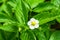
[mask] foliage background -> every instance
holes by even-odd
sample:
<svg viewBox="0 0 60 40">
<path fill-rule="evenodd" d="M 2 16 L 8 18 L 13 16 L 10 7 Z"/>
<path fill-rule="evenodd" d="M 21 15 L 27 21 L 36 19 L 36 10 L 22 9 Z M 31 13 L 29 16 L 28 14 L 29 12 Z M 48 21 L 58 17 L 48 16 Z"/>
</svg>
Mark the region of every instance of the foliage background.
<svg viewBox="0 0 60 40">
<path fill-rule="evenodd" d="M 0 40 L 60 40 L 60 0 L 0 0 Z M 34 18 L 38 20 L 39 20 L 40 26 L 39 28 L 33 30 L 29 29 L 28 24 L 27 26 L 27 22 L 31 19 L 29 18 Z"/>
</svg>

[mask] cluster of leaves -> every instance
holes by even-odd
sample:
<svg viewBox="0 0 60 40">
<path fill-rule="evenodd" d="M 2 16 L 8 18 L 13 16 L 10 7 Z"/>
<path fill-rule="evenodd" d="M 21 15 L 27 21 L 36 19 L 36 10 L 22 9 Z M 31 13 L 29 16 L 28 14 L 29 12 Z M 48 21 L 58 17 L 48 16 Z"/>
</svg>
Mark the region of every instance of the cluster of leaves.
<svg viewBox="0 0 60 40">
<path fill-rule="evenodd" d="M 54 25 L 56 22 L 56 20 L 59 24 L 60 22 L 60 0 L 46 0 L 48 1 L 44 0 L 0 0 L 0 40 L 60 40 L 60 31 L 59 30 L 51 29 L 51 25 Z M 27 23 L 30 18 L 34 18 L 38 20 L 39 20 L 40 27 L 36 29 L 32 30 L 31 31 L 27 25 Z"/>
</svg>

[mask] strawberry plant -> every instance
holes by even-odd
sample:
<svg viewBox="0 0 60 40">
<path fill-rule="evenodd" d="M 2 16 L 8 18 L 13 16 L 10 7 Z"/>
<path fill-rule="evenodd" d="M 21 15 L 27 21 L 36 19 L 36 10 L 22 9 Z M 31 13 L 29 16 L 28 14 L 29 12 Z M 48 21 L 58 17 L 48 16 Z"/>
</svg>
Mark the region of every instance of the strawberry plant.
<svg viewBox="0 0 60 40">
<path fill-rule="evenodd" d="M 60 0 L 0 0 L 0 40 L 60 40 Z"/>
</svg>

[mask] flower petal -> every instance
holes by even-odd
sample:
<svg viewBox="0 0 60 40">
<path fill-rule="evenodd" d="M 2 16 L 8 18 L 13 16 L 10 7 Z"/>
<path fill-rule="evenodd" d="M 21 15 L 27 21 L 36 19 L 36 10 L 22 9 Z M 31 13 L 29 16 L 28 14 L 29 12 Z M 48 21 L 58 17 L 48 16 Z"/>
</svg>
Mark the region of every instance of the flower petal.
<svg viewBox="0 0 60 40">
<path fill-rule="evenodd" d="M 34 29 L 39 27 L 39 21 L 33 18 L 31 18 L 29 22 L 28 20 L 28 23 L 27 23 L 30 29 Z M 35 25 L 32 25 L 32 22 L 35 22 Z"/>
<path fill-rule="evenodd" d="M 35 27 L 33 26 L 28 27 L 31 29 L 35 29 Z"/>
<path fill-rule="evenodd" d="M 34 21 L 37 23 L 39 23 L 39 21 L 37 20 Z"/>
<path fill-rule="evenodd" d="M 39 26 L 39 24 L 37 24 L 36 23 L 35 28 L 38 28 Z"/>
<path fill-rule="evenodd" d="M 31 18 L 30 21 L 35 21 L 35 19 L 33 18 Z"/>
<path fill-rule="evenodd" d="M 31 25 L 31 21 L 27 21 L 29 22 L 26 24 Z"/>
</svg>

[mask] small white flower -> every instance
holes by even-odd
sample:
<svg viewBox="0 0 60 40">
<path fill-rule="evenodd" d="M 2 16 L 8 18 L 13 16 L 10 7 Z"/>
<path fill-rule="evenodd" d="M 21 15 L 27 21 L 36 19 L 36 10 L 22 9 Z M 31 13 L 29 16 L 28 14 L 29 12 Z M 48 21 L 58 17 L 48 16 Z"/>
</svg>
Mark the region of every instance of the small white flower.
<svg viewBox="0 0 60 40">
<path fill-rule="evenodd" d="M 30 29 L 34 29 L 39 27 L 39 21 L 33 18 L 31 18 L 29 22 L 28 20 L 28 23 L 27 23 Z"/>
</svg>

